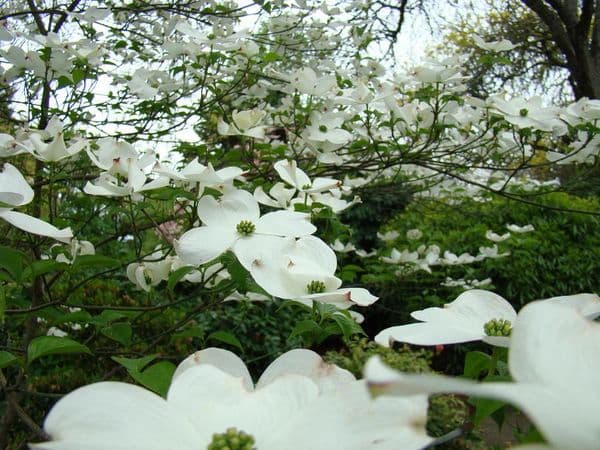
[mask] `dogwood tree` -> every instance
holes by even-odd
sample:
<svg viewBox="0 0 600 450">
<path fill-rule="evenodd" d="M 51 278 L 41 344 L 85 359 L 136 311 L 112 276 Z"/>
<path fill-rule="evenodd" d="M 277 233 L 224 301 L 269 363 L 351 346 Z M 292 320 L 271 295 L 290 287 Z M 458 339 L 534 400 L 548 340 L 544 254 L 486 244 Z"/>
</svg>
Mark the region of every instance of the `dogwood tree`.
<svg viewBox="0 0 600 450">
<path fill-rule="evenodd" d="M 0 252 L 1 387 L 5 395 L 0 447 L 16 439 L 15 422 L 25 424 L 26 441 L 62 441 L 80 446 L 83 429 L 61 422 L 60 407 L 76 412 L 77 396 L 65 401 L 48 420 L 45 431 L 36 424 L 52 403 L 35 404 L 29 397 L 51 399 L 65 391 L 48 392 L 44 374 L 54 362 L 74 358 L 91 371 L 70 381 L 69 389 L 99 379 L 113 379 L 122 367 L 133 380 L 167 399 L 121 384 L 102 384 L 76 394 L 103 402 L 127 392 L 149 407 L 170 410 L 172 391 L 184 400 L 187 387 L 179 392 L 182 376 L 168 388 L 181 356 L 213 341 L 241 347 L 231 330 L 202 330 L 196 323 L 205 311 L 219 310 L 225 300 L 297 301 L 307 311 L 294 330 L 307 345 L 320 343 L 331 334 L 360 334 L 361 313 L 350 309 L 371 306 L 378 298 L 359 286 L 347 286 L 339 275 L 333 245 L 342 233 L 351 234 L 336 215 L 359 201 L 353 190 L 380 179 L 402 180 L 424 195 L 451 195 L 458 189 L 474 197 L 484 189 L 512 198 L 535 189 L 551 189 L 557 182 L 541 182 L 529 176 L 533 168 L 554 164 L 584 164 L 597 159 L 599 102 L 584 98 L 566 107 L 548 106 L 541 98 L 467 97 L 460 59 L 422 62 L 406 72 L 388 72 L 383 62 L 370 55 L 363 29 L 347 18 L 362 5 L 356 1 L 344 9 L 319 2 L 99 2 L 74 0 L 70 3 L 12 1 L 0 8 L 0 83 L 8 106 L 7 129 L 0 136 L 0 215 L 4 237 Z M 280 402 L 270 413 L 284 411 L 287 398 L 314 399 L 320 392 L 303 369 L 295 367 L 296 381 L 279 389 L 274 381 L 255 393 Z M 406 409 L 404 401 L 372 403 L 358 387 L 356 404 L 373 411 Z M 240 361 L 233 367 L 219 359 L 209 370 L 223 384 L 240 375 Z M 406 430 L 407 439 L 424 446 L 429 441 L 420 422 L 418 428 Z M 112 446 L 151 445 L 121 430 L 123 441 Z M 357 442 L 389 435 L 374 424 Z M 415 410 L 407 418 L 423 417 L 423 399 L 407 404 Z M 134 434 L 156 420 L 149 411 L 148 422 L 140 419 L 130 431 Z M 331 420 L 340 428 L 349 419 L 344 415 Z M 100 432 L 94 445 L 112 440 Z M 174 337 L 193 338 L 175 346 Z M 177 420 L 181 412 L 168 413 L 169 420 Z M 498 257 L 498 248 L 481 254 Z M 98 414 L 110 417 L 111 407 Z M 196 432 L 179 438 L 193 440 Z M 50 443 L 39 448 L 59 448 Z"/>
</svg>

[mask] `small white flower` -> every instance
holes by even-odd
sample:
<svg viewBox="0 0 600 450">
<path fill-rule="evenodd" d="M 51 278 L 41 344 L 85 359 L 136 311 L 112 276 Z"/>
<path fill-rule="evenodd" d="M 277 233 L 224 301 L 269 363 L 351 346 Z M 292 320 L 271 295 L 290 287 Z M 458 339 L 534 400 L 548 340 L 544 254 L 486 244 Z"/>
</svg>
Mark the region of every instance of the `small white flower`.
<svg viewBox="0 0 600 450">
<path fill-rule="evenodd" d="M 263 139 L 265 135 L 265 126 L 258 126 L 266 115 L 266 111 L 254 109 L 253 110 L 237 111 L 237 110 L 232 113 L 232 124 L 227 123 L 220 117 L 218 121 L 217 126 L 219 134 L 224 135 L 242 135 L 252 137 L 258 139 Z"/>
<path fill-rule="evenodd" d="M 513 224 L 507 224 L 506 227 L 510 232 L 519 233 L 525 233 L 530 232 L 535 230 L 534 226 L 530 224 L 523 226 L 521 226 Z"/>
<path fill-rule="evenodd" d="M 491 230 L 487 230 L 485 236 L 487 239 L 497 243 L 500 242 L 504 241 L 510 238 L 510 233 L 506 233 L 502 235 L 499 235 Z"/>
<path fill-rule="evenodd" d="M 423 235 L 422 231 L 418 229 L 411 229 L 406 232 L 406 236 L 408 240 L 416 240 L 420 239 Z"/>
</svg>

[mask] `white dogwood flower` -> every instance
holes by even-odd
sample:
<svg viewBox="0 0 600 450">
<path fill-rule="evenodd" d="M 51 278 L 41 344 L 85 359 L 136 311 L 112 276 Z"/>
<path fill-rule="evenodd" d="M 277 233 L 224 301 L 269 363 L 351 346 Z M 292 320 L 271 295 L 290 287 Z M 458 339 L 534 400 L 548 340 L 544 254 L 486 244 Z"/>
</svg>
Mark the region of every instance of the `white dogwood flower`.
<svg viewBox="0 0 600 450">
<path fill-rule="evenodd" d="M 260 216 L 260 210 L 257 202 L 249 192 L 241 190 L 236 190 L 226 193 L 218 199 L 211 196 L 205 196 L 200 199 L 198 205 L 198 215 L 204 225 L 190 230 L 183 234 L 174 244 L 177 254 L 187 264 L 198 265 L 203 264 L 231 249 L 240 261 L 250 259 L 260 250 L 256 245 L 260 236 L 272 238 L 279 236 L 286 236 L 297 237 L 311 234 L 316 231 L 316 227 L 310 223 L 308 215 L 301 213 L 289 211 L 276 211 Z"/>
<path fill-rule="evenodd" d="M 517 316 L 516 312 L 510 303 L 500 296 L 490 291 L 474 289 L 462 293 L 453 302 L 445 304 L 443 308 L 432 307 L 410 313 L 412 317 L 422 322 L 391 327 L 383 330 L 375 336 L 375 341 L 384 346 L 389 346 L 394 341 L 420 345 L 427 345 L 450 344 L 482 340 L 490 344 L 500 346 L 508 346 L 510 341 L 509 336 Z M 577 295 L 554 297 L 543 301 L 551 303 L 558 303 L 566 305 L 590 318 L 600 315 L 600 298 L 594 294 L 577 294 Z M 497 333 L 490 333 L 494 328 Z"/>
<path fill-rule="evenodd" d="M 214 434 L 224 433 L 250 440 L 259 450 L 288 450 L 293 449 L 316 450 L 370 450 L 421 449 L 433 440 L 425 433 L 427 402 L 424 395 L 405 398 L 392 397 L 372 399 L 363 381 L 357 381 L 348 371 L 326 363 L 314 352 L 301 349 L 289 351 L 274 361 L 254 385 L 246 366 L 237 356 L 226 350 L 210 348 L 195 353 L 182 362 L 175 372 L 166 399 L 137 386 L 119 382 L 100 382 L 77 389 L 61 399 L 53 408 L 44 422 L 44 428 L 51 438 L 47 443 L 29 444 L 31 448 L 40 450 L 95 449 L 109 448 L 117 450 L 192 450 L 205 449 L 213 442 Z"/>
<path fill-rule="evenodd" d="M 461 393 L 473 396 L 493 398 L 513 404 L 525 412 L 547 441 L 547 446 L 539 445 L 531 448 L 562 450 L 597 450 L 600 433 L 600 403 L 598 399 L 598 374 L 600 370 L 600 324 L 591 321 L 576 308 L 570 307 L 562 301 L 545 301 L 531 302 L 521 310 L 514 325 L 508 359 L 509 370 L 515 382 L 497 382 L 483 383 L 431 374 L 407 374 L 396 372 L 384 366 L 376 356 L 368 361 L 364 371 L 373 393 L 385 395 L 412 395 L 424 393 L 432 394 L 446 392 Z"/>
<path fill-rule="evenodd" d="M 31 202 L 34 196 L 34 192 L 18 169 L 9 163 L 5 163 L 0 169 L 0 218 L 5 220 L 16 227 L 27 232 L 43 236 L 47 236 L 62 242 L 69 243 L 74 234 L 69 227 L 61 230 L 46 222 L 34 217 L 16 211 L 12 211 L 12 208 L 22 206 Z"/>
</svg>

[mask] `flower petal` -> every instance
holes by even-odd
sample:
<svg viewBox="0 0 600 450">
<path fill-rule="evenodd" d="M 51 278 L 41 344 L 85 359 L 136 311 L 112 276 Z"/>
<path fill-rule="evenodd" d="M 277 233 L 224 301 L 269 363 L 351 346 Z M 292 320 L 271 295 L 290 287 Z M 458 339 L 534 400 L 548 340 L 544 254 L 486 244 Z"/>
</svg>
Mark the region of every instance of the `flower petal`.
<svg viewBox="0 0 600 450">
<path fill-rule="evenodd" d="M 252 379 L 244 362 L 234 353 L 224 349 L 211 347 L 196 352 L 186 358 L 178 365 L 173 377 L 174 380 L 189 368 L 204 364 L 211 365 L 236 378 L 241 378 L 243 386 L 249 391 L 253 390 L 254 386 Z"/>
<path fill-rule="evenodd" d="M 199 200 L 198 207 L 198 215 L 202 222 L 206 225 L 215 227 L 219 229 L 232 228 L 235 230 L 235 226 L 242 220 L 247 220 L 254 223 L 258 220 L 260 213 L 258 203 L 250 193 L 246 191 L 237 189 L 223 195 L 218 200 L 208 194 L 204 196 Z"/>
<path fill-rule="evenodd" d="M 30 444 L 31 448 L 39 449 L 92 450 L 110 449 L 162 450 L 166 449 L 197 450 L 199 437 L 185 417 L 160 397 L 138 386 L 115 382 L 102 382 L 79 388 L 61 399 L 52 409 L 44 423 L 44 429 L 52 437 L 52 441 L 38 444 Z"/>
<path fill-rule="evenodd" d="M 197 227 L 186 232 L 177 240 L 175 240 L 173 244 L 177 254 L 184 263 L 192 265 L 200 265 L 212 260 L 226 251 L 232 246 L 236 238 L 236 233 L 235 229 L 223 228 L 209 226 Z"/>
<path fill-rule="evenodd" d="M 571 307 L 578 311 L 589 319 L 594 319 L 600 316 L 600 298 L 597 294 L 583 293 L 581 294 L 555 297 L 544 300 L 544 301 L 562 304 L 566 306 Z"/>
<path fill-rule="evenodd" d="M 437 322 L 425 322 L 391 327 L 383 330 L 375 336 L 375 341 L 379 344 L 388 347 L 394 342 L 403 342 L 415 345 L 429 345 L 450 344 L 480 340 L 483 334 L 483 328 L 478 332 L 450 326 L 444 326 Z"/>
<path fill-rule="evenodd" d="M 0 212 L 0 217 L 19 229 L 38 235 L 50 237 L 64 243 L 69 243 L 73 236 L 72 229 L 68 227 L 61 230 L 46 222 L 36 218 L 16 211 L 5 210 Z"/>
<path fill-rule="evenodd" d="M 251 434 L 256 438 L 257 447 L 263 450 L 268 450 L 260 443 L 279 429 L 295 415 L 300 414 L 306 404 L 311 402 L 318 396 L 318 388 L 309 378 L 293 375 L 283 377 L 259 390 L 249 391 L 244 387 L 244 382 L 242 378 L 232 376 L 209 364 L 205 364 L 191 367 L 184 371 L 174 380 L 168 393 L 168 402 L 192 420 L 198 433 L 203 433 L 203 438 L 197 442 L 197 448 L 205 448 L 214 432 L 223 432 L 231 426 Z"/>
<path fill-rule="evenodd" d="M 316 231 L 316 227 L 310 222 L 310 215 L 297 212 L 287 211 L 277 211 L 265 214 L 256 222 L 256 233 L 266 234 L 289 237 L 297 237 L 306 236 L 312 234 Z M 254 203 L 257 201 L 253 199 Z"/>
<path fill-rule="evenodd" d="M 350 372 L 335 365 L 326 363 L 318 354 L 310 350 L 302 349 L 295 349 L 284 353 L 271 363 L 265 370 L 258 381 L 256 387 L 259 389 L 271 383 L 279 377 L 289 374 L 298 374 L 311 378 L 319 387 L 321 391 L 328 388 L 333 388 L 337 385 L 355 381 L 355 377 Z"/>
<path fill-rule="evenodd" d="M 462 329 L 469 332 L 483 334 L 483 325 L 491 319 L 506 319 L 513 323 L 516 317 L 516 313 L 513 307 L 504 299 L 500 296 L 492 292 L 483 290 L 474 289 L 465 292 L 458 296 L 457 299 L 441 308 L 435 307 L 429 308 L 411 313 L 411 316 L 420 321 L 436 323 L 440 326 L 449 328 Z"/>
<path fill-rule="evenodd" d="M 425 396 L 414 396 L 410 398 L 385 398 L 371 399 L 363 381 L 355 381 L 340 385 L 337 389 L 327 391 L 304 409 L 296 419 L 285 424 L 283 428 L 274 430 L 268 443 L 258 448 L 265 449 L 289 448 L 289 443 L 294 443 L 293 448 L 301 448 L 307 450 L 333 449 L 338 450 L 394 450 L 401 449 L 406 450 L 421 449 L 433 440 L 425 432 L 427 401 Z"/>
<path fill-rule="evenodd" d="M 33 198 L 34 192 L 18 169 L 10 163 L 4 163 L 3 167 L 0 170 L 0 202 L 2 202 L 14 206 L 20 206 L 29 203 Z"/>
</svg>

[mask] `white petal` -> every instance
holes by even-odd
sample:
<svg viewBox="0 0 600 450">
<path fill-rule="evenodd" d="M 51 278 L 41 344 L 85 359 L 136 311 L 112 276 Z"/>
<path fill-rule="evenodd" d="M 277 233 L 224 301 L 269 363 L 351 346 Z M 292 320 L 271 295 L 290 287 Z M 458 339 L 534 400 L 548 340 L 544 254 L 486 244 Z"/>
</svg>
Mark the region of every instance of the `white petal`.
<svg viewBox="0 0 600 450">
<path fill-rule="evenodd" d="M 173 381 L 186 370 L 193 367 L 203 364 L 207 364 L 213 366 L 234 377 L 242 379 L 242 382 L 247 391 L 251 391 L 254 385 L 252 379 L 244 362 L 234 353 L 223 349 L 210 347 L 196 352 L 184 359 L 178 366 L 173 376 Z"/>
<path fill-rule="evenodd" d="M 429 345 L 450 344 L 480 340 L 483 334 L 483 327 L 480 332 L 446 326 L 438 322 L 425 322 L 391 327 L 383 330 L 375 336 L 375 341 L 379 344 L 385 346 L 390 346 L 392 342 L 403 342 L 415 345 Z"/>
<path fill-rule="evenodd" d="M 498 295 L 488 291 L 482 290 L 470 290 L 461 294 L 457 299 L 441 308 L 433 307 L 411 313 L 411 316 L 418 320 L 428 322 L 436 323 L 443 327 L 459 329 L 469 332 L 483 334 L 483 325 L 490 320 L 495 319 L 505 319 L 514 323 L 516 313 L 510 303 Z"/>
<path fill-rule="evenodd" d="M 259 389 L 272 382 L 279 377 L 289 374 L 298 374 L 311 378 L 319 387 L 321 391 L 333 388 L 337 385 L 355 381 L 355 377 L 350 372 L 335 365 L 326 363 L 318 354 L 310 350 L 302 349 L 295 349 L 284 353 L 271 363 L 265 370 L 258 381 L 256 387 Z"/>
<path fill-rule="evenodd" d="M 18 169 L 10 163 L 5 163 L 3 167 L 0 170 L 0 201 L 13 206 L 20 206 L 29 203 L 33 198 L 34 192 Z"/>
<path fill-rule="evenodd" d="M 316 227 L 310 223 L 310 215 L 291 211 L 276 211 L 263 215 L 256 223 L 256 233 L 269 234 L 280 236 L 293 237 L 299 237 L 309 235 L 316 231 Z"/>
<path fill-rule="evenodd" d="M 142 388 L 124 383 L 110 382 L 102 382 L 79 388 L 61 399 L 52 409 L 45 421 L 44 428 L 52 438 L 51 442 L 33 445 L 32 448 L 46 449 L 85 450 L 115 449 L 160 450 L 168 449 L 197 450 L 199 437 L 185 417 L 160 397 Z"/>
<path fill-rule="evenodd" d="M 367 306 L 375 302 L 378 298 L 369 293 L 369 291 L 363 288 L 342 288 L 329 292 L 325 292 L 316 294 L 304 295 L 302 298 L 334 304 L 344 309 L 354 305 Z"/>
<path fill-rule="evenodd" d="M 242 220 L 247 220 L 254 223 L 258 220 L 260 213 L 258 204 L 251 194 L 246 191 L 237 189 L 224 195 L 218 200 L 211 196 L 205 196 L 200 199 L 198 206 L 198 215 L 204 224 L 208 225 L 212 225 L 219 228 L 234 227 Z"/>
<path fill-rule="evenodd" d="M 600 298 L 597 294 L 583 293 L 581 294 L 555 297 L 547 299 L 544 301 L 562 304 L 575 309 L 589 319 L 596 319 L 600 314 Z"/>
<path fill-rule="evenodd" d="M 300 414 L 304 406 L 318 396 L 318 388 L 309 378 L 292 375 L 285 376 L 259 390 L 249 391 L 244 387 L 244 381 L 207 364 L 189 368 L 181 373 L 173 383 L 168 394 L 168 402 L 193 420 L 196 428 L 202 432 L 207 430 L 206 439 L 198 442 L 197 448 L 205 448 L 213 432 L 223 432 L 229 427 L 235 427 L 253 435 L 256 439 L 258 448 L 267 449 L 260 443 L 295 415 Z"/>
<path fill-rule="evenodd" d="M 312 184 L 310 179 L 305 172 L 298 168 L 296 161 L 290 160 L 281 160 L 274 163 L 274 168 L 277 172 L 282 180 L 298 189 L 301 189 L 305 186 L 311 186 Z"/>
<path fill-rule="evenodd" d="M 426 435 L 424 425 L 426 421 L 427 399 L 423 396 L 418 396 L 407 399 L 381 398 L 375 400 L 370 397 L 362 380 L 341 384 L 334 390 L 329 390 L 309 405 L 292 421 L 273 433 L 270 442 L 260 449 L 302 448 L 308 450 L 321 450 L 325 449 L 340 450 L 418 450 L 433 440 Z M 295 443 L 291 448 L 288 443 Z"/>
<path fill-rule="evenodd" d="M 31 216 L 15 211 L 8 211 L 0 211 L 0 217 L 19 229 L 38 235 L 50 237 L 64 243 L 69 243 L 73 236 L 72 230 L 68 227 L 61 230 L 46 222 Z"/>
<path fill-rule="evenodd" d="M 509 365 L 511 373 L 518 382 L 542 383 L 570 391 L 581 391 L 582 396 L 587 398 L 583 391 L 597 389 L 597 378 L 600 371 L 600 324 L 588 320 L 579 312 L 573 308 L 547 301 L 540 301 L 527 304 L 520 312 L 511 337 L 512 343 L 509 355 Z M 599 409 L 600 402 L 596 402 Z"/>
<path fill-rule="evenodd" d="M 236 237 L 236 232 L 232 229 L 209 226 L 197 227 L 186 232 L 177 240 L 175 240 L 173 244 L 177 254 L 184 263 L 192 265 L 201 265 L 217 257 L 229 249 L 235 241 Z"/>
</svg>

